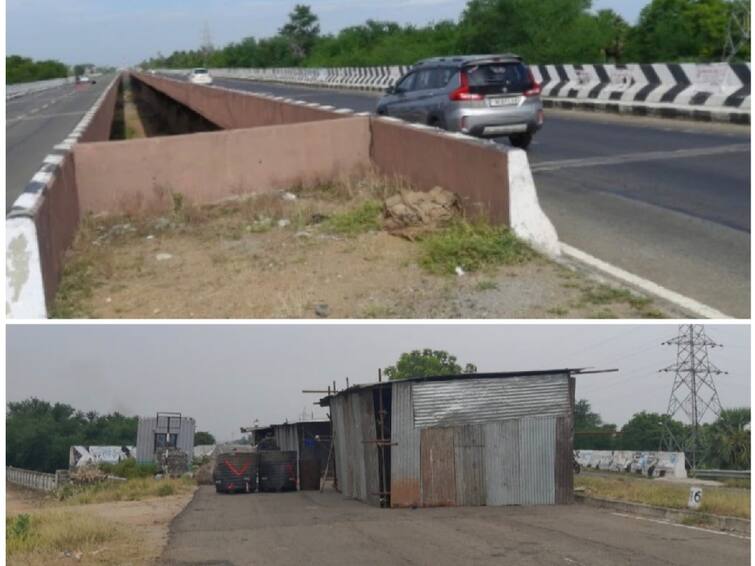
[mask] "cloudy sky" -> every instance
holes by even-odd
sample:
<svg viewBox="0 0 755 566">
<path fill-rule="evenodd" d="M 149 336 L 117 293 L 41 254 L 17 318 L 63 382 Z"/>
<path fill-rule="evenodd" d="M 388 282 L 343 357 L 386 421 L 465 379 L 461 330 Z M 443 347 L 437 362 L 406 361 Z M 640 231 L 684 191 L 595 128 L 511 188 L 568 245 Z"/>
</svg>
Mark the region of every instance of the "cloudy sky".
<svg viewBox="0 0 755 566">
<path fill-rule="evenodd" d="M 209 27 L 213 43 L 220 46 L 247 36 L 264 37 L 272 35 L 282 26 L 296 1 L 277 0 L 6 0 L 6 48 L 8 54 L 17 54 L 38 59 L 55 58 L 70 64 L 85 62 L 123 66 L 135 64 L 159 52 L 167 54 L 175 50 L 196 48 L 200 43 L 205 22 Z M 328 33 L 372 19 L 386 20 L 423 25 L 429 22 L 447 19 L 457 20 L 467 0 L 297 0 L 310 5 L 320 18 L 322 31 Z M 649 0 L 593 0 L 593 9 L 612 8 L 630 22 L 635 22 L 642 8 Z"/>
<path fill-rule="evenodd" d="M 323 389 L 335 379 L 340 389 L 348 376 L 351 384 L 377 381 L 377 370 L 395 362 L 402 352 L 423 348 L 444 349 L 456 355 L 461 363 L 474 362 L 480 371 L 532 370 L 570 367 L 619 368 L 618 373 L 577 376 L 577 398 L 587 398 L 606 421 L 621 425 L 634 413 L 643 410 L 665 412 L 673 376 L 656 371 L 675 362 L 675 347 L 660 344 L 678 333 L 676 325 L 279 325 L 49 325 L 7 326 L 6 400 L 17 401 L 33 396 L 53 402 L 64 402 L 82 410 L 95 410 L 104 413 L 116 410 L 131 415 L 152 415 L 158 411 L 179 411 L 196 419 L 199 430 L 210 430 L 220 441 L 238 437 L 238 428 L 257 419 L 264 424 L 296 419 L 305 411 L 324 417 L 324 411 L 312 404 L 319 396 L 302 394 L 301 389 Z M 750 405 L 750 342 L 749 325 L 706 325 L 709 336 L 725 346 L 711 351 L 711 360 L 728 374 L 716 378 L 723 407 Z"/>
</svg>

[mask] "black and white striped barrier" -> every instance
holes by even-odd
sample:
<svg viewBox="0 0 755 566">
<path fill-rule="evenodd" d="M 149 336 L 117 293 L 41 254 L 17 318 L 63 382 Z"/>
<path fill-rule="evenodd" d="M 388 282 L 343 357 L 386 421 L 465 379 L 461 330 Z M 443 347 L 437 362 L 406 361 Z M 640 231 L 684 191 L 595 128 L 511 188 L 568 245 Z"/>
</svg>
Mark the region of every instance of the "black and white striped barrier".
<svg viewBox="0 0 755 566">
<path fill-rule="evenodd" d="M 617 65 L 601 64 L 579 65 L 532 65 L 533 75 L 543 88 L 543 95 L 546 105 L 608 111 L 744 123 L 750 123 L 750 63 L 673 64 L 657 63 Z M 383 66 L 377 67 L 303 68 L 255 68 L 211 69 L 211 73 L 217 77 L 299 84 L 313 86 L 381 91 L 393 84 L 411 68 L 407 66 Z M 188 73 L 188 70 L 162 70 L 166 73 Z"/>
<path fill-rule="evenodd" d="M 578 65 L 544 65 L 532 67 L 535 78 L 541 84 L 544 100 L 554 106 L 587 108 L 625 113 L 688 117 L 711 120 L 750 123 L 750 63 L 726 63 L 696 64 L 685 64 Z"/>
</svg>

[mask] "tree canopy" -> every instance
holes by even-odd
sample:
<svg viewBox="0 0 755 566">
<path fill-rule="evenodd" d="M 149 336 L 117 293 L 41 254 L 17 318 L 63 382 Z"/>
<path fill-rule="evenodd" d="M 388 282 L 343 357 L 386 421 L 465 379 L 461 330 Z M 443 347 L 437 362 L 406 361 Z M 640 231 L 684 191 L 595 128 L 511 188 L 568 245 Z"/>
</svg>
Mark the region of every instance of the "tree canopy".
<svg viewBox="0 0 755 566">
<path fill-rule="evenodd" d="M 415 377 L 422 377 L 452 375 L 464 373 L 474 373 L 478 370 L 474 364 L 468 363 L 463 367 L 457 363 L 457 358 L 445 351 L 439 350 L 423 349 L 422 351 L 416 350 L 402 354 L 396 364 L 385 368 L 384 373 L 390 381 Z"/>
<path fill-rule="evenodd" d="M 211 445 L 217 443 L 214 437 L 211 433 L 203 431 L 196 431 L 194 438 L 194 446 L 205 445 Z"/>
<path fill-rule="evenodd" d="M 6 56 L 6 84 L 12 84 L 45 80 L 59 78 L 64 78 L 68 76 L 68 66 L 59 61 L 53 60 L 49 60 L 35 61 L 30 58 L 22 57 L 18 55 Z"/>
<path fill-rule="evenodd" d="M 6 465 L 48 472 L 68 468 L 70 445 L 134 445 L 136 441 L 137 425 L 137 417 L 127 417 L 117 412 L 110 414 L 101 415 L 93 411 L 84 412 L 62 403 L 50 403 L 33 397 L 24 401 L 8 403 L 6 415 Z"/>
<path fill-rule="evenodd" d="M 728 24 L 733 15 L 742 13 L 745 0 L 652 0 L 642 11 L 637 23 L 633 26 L 613 10 L 593 10 L 593 0 L 469 0 L 458 21 L 433 22 L 423 26 L 405 25 L 388 21 L 367 20 L 364 24 L 347 27 L 334 34 L 321 34 L 318 17 L 307 4 L 297 4 L 277 34 L 267 38 L 246 38 L 209 53 L 200 47 L 195 50 L 175 52 L 166 57 L 159 55 L 142 63 L 147 67 L 188 68 L 197 66 L 226 67 L 347 66 L 408 65 L 426 57 L 489 52 L 515 52 L 532 64 L 593 63 L 705 62 L 722 60 Z M 735 60 L 750 61 L 749 43 L 741 49 Z"/>
</svg>

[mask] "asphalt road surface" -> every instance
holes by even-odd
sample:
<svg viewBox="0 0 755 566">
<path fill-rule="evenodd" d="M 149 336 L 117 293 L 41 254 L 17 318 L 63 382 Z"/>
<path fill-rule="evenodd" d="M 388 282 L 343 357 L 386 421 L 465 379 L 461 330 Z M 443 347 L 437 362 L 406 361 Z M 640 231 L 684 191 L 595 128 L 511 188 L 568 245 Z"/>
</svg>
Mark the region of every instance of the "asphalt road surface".
<svg viewBox="0 0 755 566">
<path fill-rule="evenodd" d="M 113 74 L 97 77 L 95 84 L 83 85 L 71 84 L 19 97 L 6 102 L 6 209 L 7 211 L 40 167 L 45 156 L 51 152 L 56 144 L 62 142 L 91 107 L 113 78 Z"/>
<path fill-rule="evenodd" d="M 635 518 L 581 505 L 525 507 L 476 507 L 420 509 L 381 509 L 348 499 L 333 491 L 227 495 L 216 494 L 212 486 L 201 486 L 192 501 L 171 524 L 169 540 L 159 563 L 169 565 L 207 564 L 222 565 L 373 565 L 401 564 L 432 565 L 487 564 L 521 566 L 598 566 L 651 565 L 710 566 L 714 564 L 749 565 L 750 543 L 748 539 L 711 531 Z"/>
<path fill-rule="evenodd" d="M 621 268 L 736 317 L 750 317 L 750 131 L 749 127 L 546 109 L 546 123 L 528 151 L 541 204 L 554 223 L 562 241 Z M 279 95 L 361 111 L 374 111 L 378 94 L 353 91 L 341 91 L 216 78 L 216 85 Z"/>
</svg>

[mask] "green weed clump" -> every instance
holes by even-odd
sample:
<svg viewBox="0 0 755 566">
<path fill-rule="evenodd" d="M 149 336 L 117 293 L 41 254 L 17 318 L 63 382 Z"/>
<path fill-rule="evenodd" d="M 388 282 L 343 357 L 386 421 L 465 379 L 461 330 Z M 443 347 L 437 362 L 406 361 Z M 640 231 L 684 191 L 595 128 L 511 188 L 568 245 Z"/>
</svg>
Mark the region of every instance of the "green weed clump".
<svg viewBox="0 0 755 566">
<path fill-rule="evenodd" d="M 526 263 L 536 256 L 535 252 L 519 239 L 507 228 L 495 226 L 482 222 L 471 223 L 465 222 L 457 222 L 445 229 L 425 237 L 420 243 L 421 250 L 420 265 L 431 273 L 442 274 L 454 274 L 459 266 L 466 272 L 470 272 L 501 265 L 510 265 Z"/>
<path fill-rule="evenodd" d="M 350 236 L 355 236 L 369 231 L 381 229 L 380 216 L 382 210 L 382 204 L 376 201 L 370 200 L 352 210 L 334 214 L 327 219 L 324 224 L 325 229 L 332 233 Z"/>
</svg>

